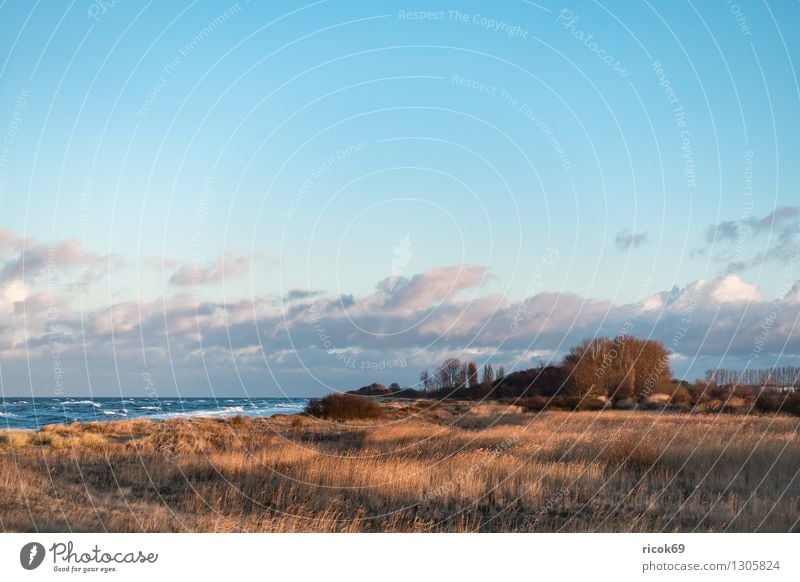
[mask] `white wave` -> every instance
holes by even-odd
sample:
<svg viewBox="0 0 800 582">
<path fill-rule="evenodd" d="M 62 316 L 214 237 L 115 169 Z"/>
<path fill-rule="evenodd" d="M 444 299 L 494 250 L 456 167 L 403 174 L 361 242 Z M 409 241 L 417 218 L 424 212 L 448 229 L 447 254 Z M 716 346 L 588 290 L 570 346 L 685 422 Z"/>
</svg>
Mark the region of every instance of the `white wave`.
<svg viewBox="0 0 800 582">
<path fill-rule="evenodd" d="M 181 412 L 158 414 L 150 416 L 148 418 L 157 419 L 186 418 L 209 417 L 220 417 L 241 415 L 245 413 L 245 409 L 240 406 L 230 406 L 222 409 L 212 410 L 201 410 Z"/>
<path fill-rule="evenodd" d="M 120 411 L 116 411 L 106 410 L 102 411 L 101 410 L 102 414 L 108 415 L 125 416 L 129 415 L 127 409 L 122 409 Z"/>
<path fill-rule="evenodd" d="M 64 406 L 71 405 L 89 405 L 93 406 L 97 408 L 102 408 L 102 403 L 95 402 L 91 400 L 81 400 L 79 401 L 67 401 L 60 403 Z"/>
<path fill-rule="evenodd" d="M 9 413 L 0 412 L 0 417 L 7 417 L 5 418 L 14 417 L 18 417 L 18 415 L 9 412 Z"/>
</svg>

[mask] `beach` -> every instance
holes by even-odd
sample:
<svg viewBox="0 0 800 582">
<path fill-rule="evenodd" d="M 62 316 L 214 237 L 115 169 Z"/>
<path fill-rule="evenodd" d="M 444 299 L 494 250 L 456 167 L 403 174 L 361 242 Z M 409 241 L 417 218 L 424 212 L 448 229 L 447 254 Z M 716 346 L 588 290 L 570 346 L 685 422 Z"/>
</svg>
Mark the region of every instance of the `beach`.
<svg viewBox="0 0 800 582">
<path fill-rule="evenodd" d="M 0 523 L 6 532 L 521 532 L 798 531 L 800 446 L 800 417 L 784 415 L 689 414 L 666 411 L 559 411 L 527 412 L 513 404 L 448 401 L 407 401 L 386 399 L 381 405 L 385 413 L 381 419 L 332 422 L 300 414 L 251 417 L 140 419 L 48 425 L 41 430 L 0 430 Z"/>
</svg>

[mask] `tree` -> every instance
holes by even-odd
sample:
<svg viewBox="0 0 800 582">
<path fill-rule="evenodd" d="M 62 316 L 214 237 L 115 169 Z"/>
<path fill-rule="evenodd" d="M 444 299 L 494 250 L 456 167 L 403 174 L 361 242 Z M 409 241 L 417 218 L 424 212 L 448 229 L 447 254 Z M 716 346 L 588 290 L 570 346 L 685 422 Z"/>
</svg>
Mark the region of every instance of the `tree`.
<svg viewBox="0 0 800 582">
<path fill-rule="evenodd" d="M 500 366 L 498 370 L 497 377 L 497 381 L 502 381 L 505 377 L 505 370 L 503 366 Z"/>
<path fill-rule="evenodd" d="M 635 396 L 642 398 L 647 396 L 665 379 L 672 379 L 668 361 L 669 353 L 660 343 L 652 340 L 644 340 L 625 335 L 621 335 L 612 339 L 598 338 L 583 341 L 572 348 L 563 361 L 563 365 L 569 376 L 571 389 L 576 396 L 607 395 L 616 399 L 629 398 Z"/>
<path fill-rule="evenodd" d="M 435 384 L 434 379 L 426 368 L 420 375 L 420 386 L 424 392 L 430 391 L 434 388 Z"/>
<path fill-rule="evenodd" d="M 462 386 L 464 376 L 463 371 L 464 367 L 460 359 L 452 357 L 446 359 L 444 363 L 438 368 L 437 373 L 438 380 L 440 388 L 450 388 Z"/>
<path fill-rule="evenodd" d="M 478 384 L 478 369 L 477 364 L 474 360 L 467 363 L 467 381 L 466 385 L 470 387 L 476 387 Z"/>
<path fill-rule="evenodd" d="M 800 382 L 800 368 L 786 366 L 763 369 L 734 370 L 719 368 L 706 371 L 705 375 L 706 383 L 711 384 L 724 385 L 731 384 L 749 386 L 797 386 Z"/>
<path fill-rule="evenodd" d="M 394 382 L 390 384 L 389 389 L 392 391 L 399 391 L 402 389 L 401 388 L 399 384 L 395 382 Z"/>
<path fill-rule="evenodd" d="M 648 395 L 658 384 L 672 379 L 672 373 L 669 364 L 669 353 L 665 347 L 657 341 L 649 340 L 638 340 L 640 348 L 634 366 L 636 375 L 634 385 L 635 394 L 640 397 Z"/>
<path fill-rule="evenodd" d="M 637 358 L 643 347 L 643 341 L 629 336 L 618 336 L 613 339 L 611 348 L 614 356 L 611 360 L 608 377 L 604 387 L 607 395 L 617 400 L 631 398 L 635 393 L 637 377 Z"/>
<path fill-rule="evenodd" d="M 564 357 L 563 365 L 568 375 L 571 390 L 574 395 L 582 397 L 605 392 L 606 372 L 610 366 L 610 361 L 612 354 L 609 341 L 605 338 L 597 338 L 592 340 L 584 340 L 570 349 L 569 353 Z"/>
<path fill-rule="evenodd" d="M 483 386 L 491 386 L 494 381 L 494 372 L 491 363 L 487 363 L 483 366 L 482 381 Z"/>
</svg>

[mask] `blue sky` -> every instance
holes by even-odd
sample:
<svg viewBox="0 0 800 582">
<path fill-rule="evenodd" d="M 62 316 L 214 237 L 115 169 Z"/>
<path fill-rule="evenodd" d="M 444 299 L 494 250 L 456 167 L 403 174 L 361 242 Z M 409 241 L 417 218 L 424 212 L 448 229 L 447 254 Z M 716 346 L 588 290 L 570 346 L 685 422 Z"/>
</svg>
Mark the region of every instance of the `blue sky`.
<svg viewBox="0 0 800 582">
<path fill-rule="evenodd" d="M 318 330 L 278 299 L 297 289 L 336 312 L 336 349 L 371 354 L 366 361 L 406 360 L 407 366 L 374 378 L 407 383 L 449 349 L 523 368 L 537 358 L 557 358 L 576 334 L 613 333 L 608 314 L 657 295 L 667 304 L 701 280 L 725 292 L 708 291 L 710 313 L 719 313 L 720 292 L 734 324 L 754 316 L 752 332 L 730 331 L 751 341 L 769 304 L 786 302 L 769 365 L 791 360 L 792 313 L 798 196 L 798 46 L 791 27 L 800 16 L 797 3 L 718 3 L 346 2 L 97 2 L 58 4 L 4 2 L 0 7 L 0 122 L 8 147 L 0 171 L 0 227 L 7 232 L 3 261 L 19 262 L 29 250 L 77 240 L 80 253 L 64 245 L 57 276 L 5 274 L 3 307 L 19 315 L 38 296 L 63 327 L 69 390 L 106 392 L 139 391 L 142 368 L 164 375 L 164 391 L 312 393 L 372 381 L 370 373 L 347 369 L 322 346 Z M 0 356 L 9 392 L 53 391 L 50 364 L 34 382 L 20 361 L 52 356 L 54 339 L 33 326 L 9 326 Z M 480 332 L 499 317 L 485 302 L 516 313 L 533 296 L 580 297 L 572 317 L 560 328 L 545 316 L 511 347 Z M 748 348 L 711 350 L 702 342 L 676 350 L 674 370 L 689 375 L 715 365 L 749 366 Z M 406 332 L 449 308 L 469 320 L 468 332 Z M 404 304 L 402 316 L 370 311 L 398 290 L 398 280 L 432 302 Z M 170 311 L 201 304 L 221 317 L 211 322 L 170 329 Z M 673 332 L 664 308 L 651 320 L 637 315 L 642 334 L 668 340 Z M 231 303 L 248 304 L 255 333 L 232 334 Z M 86 364 L 81 356 L 94 341 L 121 349 Z M 95 323 L 117 309 L 136 321 L 112 318 L 110 344 Z M 380 337 L 371 344 L 358 336 L 366 315 Z M 147 310 L 163 314 L 164 329 L 144 324 Z M 305 338 L 285 345 L 274 328 L 283 319 L 288 337 Z M 607 306 L 604 317 L 587 316 L 587 306 Z M 442 280 L 459 283 L 429 294 Z"/>
</svg>

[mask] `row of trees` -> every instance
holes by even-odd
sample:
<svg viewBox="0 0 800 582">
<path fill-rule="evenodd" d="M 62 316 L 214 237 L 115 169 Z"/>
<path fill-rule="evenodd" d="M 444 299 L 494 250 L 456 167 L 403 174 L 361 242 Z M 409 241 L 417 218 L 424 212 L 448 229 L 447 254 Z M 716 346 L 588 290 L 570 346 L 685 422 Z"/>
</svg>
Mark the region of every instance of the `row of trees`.
<svg viewBox="0 0 800 582">
<path fill-rule="evenodd" d="M 568 409 L 601 409 L 611 404 L 598 396 L 614 400 L 613 405 L 624 409 L 654 404 L 663 405 L 664 399 L 648 399 L 651 394 L 669 395 L 668 401 L 671 406 L 695 407 L 699 410 L 716 411 L 724 409 L 800 413 L 800 392 L 760 390 L 761 386 L 800 386 L 800 367 L 784 367 L 762 370 L 739 371 L 723 369 L 708 370 L 705 384 L 699 380 L 693 385 L 672 380 L 668 350 L 657 341 L 641 339 L 626 335 L 612 338 L 587 339 L 572 348 L 559 365 L 545 365 L 512 372 L 507 377 L 502 366 L 496 372 L 490 362 L 479 368 L 477 362 L 450 357 L 432 372 L 425 370 L 420 375 L 420 390 L 400 387 L 396 382 L 388 388 L 376 383 L 351 392 L 360 396 L 395 395 L 402 398 L 435 398 L 494 399 L 513 398 L 527 410 L 540 410 L 547 406 L 564 407 Z"/>
<path fill-rule="evenodd" d="M 660 385 L 673 379 L 669 363 L 669 353 L 663 345 L 656 341 L 636 338 L 627 334 L 615 337 L 587 339 L 572 348 L 559 366 L 547 366 L 549 381 L 556 380 L 558 370 L 564 378 L 561 386 L 551 387 L 556 393 L 564 387 L 575 396 L 602 395 L 617 399 L 648 396 Z M 426 370 L 420 374 L 420 387 L 425 393 L 444 389 L 491 388 L 506 377 L 502 365 L 496 373 L 491 363 L 485 363 L 480 370 L 476 360 L 464 361 L 450 356 L 433 372 Z M 800 367 L 785 366 L 766 369 L 734 370 L 721 368 L 705 371 L 706 384 L 749 386 L 800 386 Z M 542 379 L 542 366 L 532 379 L 526 372 L 536 372 L 537 369 L 515 373 L 515 386 L 521 382 L 533 384 Z"/>
<path fill-rule="evenodd" d="M 498 380 L 502 380 L 505 376 L 505 370 L 501 365 L 496 374 L 491 363 L 484 364 L 479 379 L 479 368 L 476 361 L 463 361 L 458 358 L 449 357 L 432 373 L 425 369 L 420 375 L 420 387 L 427 392 L 452 388 L 474 388 L 480 386 L 491 386 Z"/>
<path fill-rule="evenodd" d="M 787 366 L 767 369 L 733 370 L 720 368 L 705 371 L 705 380 L 707 384 L 750 386 L 800 386 L 800 368 Z"/>
<path fill-rule="evenodd" d="M 432 373 L 425 369 L 420 376 L 420 386 L 426 393 L 446 389 L 496 388 L 498 394 L 512 391 L 524 394 L 548 393 L 553 395 L 563 390 L 575 396 L 606 396 L 617 399 L 646 397 L 664 383 L 671 381 L 672 375 L 669 365 L 669 353 L 658 341 L 639 339 L 625 334 L 613 338 L 600 338 L 588 339 L 573 347 L 563 360 L 561 366 L 546 366 L 514 373 L 505 382 L 505 371 L 501 366 L 496 373 L 490 363 L 485 364 L 480 372 L 476 361 L 463 361 L 454 357 L 448 358 Z M 559 384 L 555 386 L 542 387 L 543 382 Z"/>
</svg>

